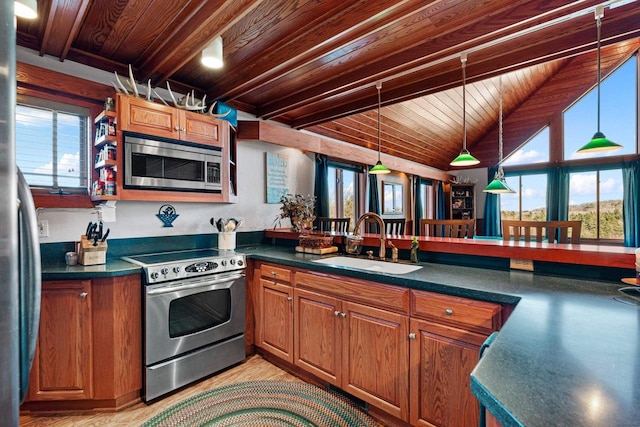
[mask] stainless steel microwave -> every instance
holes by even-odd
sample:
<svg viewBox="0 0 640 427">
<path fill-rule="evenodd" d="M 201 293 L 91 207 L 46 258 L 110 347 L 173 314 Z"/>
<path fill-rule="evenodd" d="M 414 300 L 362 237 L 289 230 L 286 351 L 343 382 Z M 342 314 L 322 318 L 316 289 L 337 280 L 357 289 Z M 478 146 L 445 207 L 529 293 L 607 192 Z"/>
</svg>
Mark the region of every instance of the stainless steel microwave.
<svg viewBox="0 0 640 427">
<path fill-rule="evenodd" d="M 161 190 L 195 191 L 220 193 L 222 188 L 221 177 L 221 152 L 218 148 L 187 144 L 177 141 L 153 139 L 153 137 L 124 134 L 124 188 L 131 188 Z"/>
</svg>

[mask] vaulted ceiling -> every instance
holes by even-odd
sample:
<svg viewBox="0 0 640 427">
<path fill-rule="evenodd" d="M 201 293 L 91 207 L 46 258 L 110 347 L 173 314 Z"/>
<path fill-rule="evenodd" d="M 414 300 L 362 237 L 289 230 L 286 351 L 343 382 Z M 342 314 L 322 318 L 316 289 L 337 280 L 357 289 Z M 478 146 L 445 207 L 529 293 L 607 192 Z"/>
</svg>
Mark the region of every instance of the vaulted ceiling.
<svg viewBox="0 0 640 427">
<path fill-rule="evenodd" d="M 137 80 L 165 88 L 167 80 L 175 92 L 195 91 L 198 97 L 221 100 L 245 112 L 375 150 L 378 146 L 377 81 L 382 81 L 381 151 L 388 154 L 448 171 L 450 160 L 461 150 L 463 137 L 462 72 L 460 54 L 467 53 L 466 100 L 467 146 L 485 167 L 496 164 L 499 80 L 501 74 L 504 105 L 505 154 L 514 149 L 548 123 L 553 113 L 563 109 L 596 84 L 596 30 L 594 6 L 606 5 L 602 26 L 602 67 L 604 76 L 640 48 L 640 3 L 624 1 L 496 0 L 227 0 L 221 1 L 199 0 L 38 0 L 38 17 L 35 21 L 18 20 L 18 45 L 64 60 L 71 60 L 125 76 L 131 63 Z M 201 50 L 220 34 L 224 42 L 224 67 L 218 71 L 204 68 L 200 63 Z"/>
</svg>

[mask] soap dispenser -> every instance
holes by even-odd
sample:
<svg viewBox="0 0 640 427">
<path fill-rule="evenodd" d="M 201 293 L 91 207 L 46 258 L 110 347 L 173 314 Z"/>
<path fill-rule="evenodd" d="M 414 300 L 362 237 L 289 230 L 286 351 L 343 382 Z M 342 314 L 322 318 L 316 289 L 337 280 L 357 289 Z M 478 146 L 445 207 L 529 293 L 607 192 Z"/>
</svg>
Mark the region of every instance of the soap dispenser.
<svg viewBox="0 0 640 427">
<path fill-rule="evenodd" d="M 419 263 L 418 254 L 419 244 L 416 236 L 413 236 L 412 239 L 410 257 L 411 262 L 415 263 Z"/>
</svg>

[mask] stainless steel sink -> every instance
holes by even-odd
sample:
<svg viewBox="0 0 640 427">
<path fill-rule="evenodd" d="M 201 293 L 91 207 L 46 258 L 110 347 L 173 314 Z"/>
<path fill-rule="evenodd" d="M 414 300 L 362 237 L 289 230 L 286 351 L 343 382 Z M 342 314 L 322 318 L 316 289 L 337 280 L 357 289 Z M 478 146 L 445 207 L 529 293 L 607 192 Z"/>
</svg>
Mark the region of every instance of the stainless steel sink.
<svg viewBox="0 0 640 427">
<path fill-rule="evenodd" d="M 371 260 L 367 259 L 343 256 L 335 256 L 332 257 L 314 260 L 313 262 L 326 265 L 345 267 L 372 272 L 375 272 L 389 274 L 406 274 L 421 269 L 422 266 L 376 260 Z"/>
</svg>

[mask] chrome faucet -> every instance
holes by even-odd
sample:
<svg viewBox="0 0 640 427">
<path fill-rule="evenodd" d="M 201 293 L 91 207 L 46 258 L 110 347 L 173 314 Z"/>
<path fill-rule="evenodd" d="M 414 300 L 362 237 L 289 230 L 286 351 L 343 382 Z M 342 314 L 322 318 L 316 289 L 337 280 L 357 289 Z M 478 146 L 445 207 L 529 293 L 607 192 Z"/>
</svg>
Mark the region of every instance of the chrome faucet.
<svg viewBox="0 0 640 427">
<path fill-rule="evenodd" d="M 386 255 L 385 227 L 383 219 L 377 214 L 373 212 L 368 212 L 359 217 L 355 225 L 354 232 L 354 236 L 357 236 L 359 232 L 359 227 L 362 221 L 369 217 L 374 219 L 378 223 L 380 234 L 380 243 L 379 256 L 380 260 L 384 260 Z"/>
</svg>

